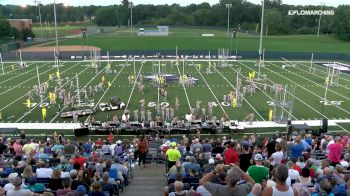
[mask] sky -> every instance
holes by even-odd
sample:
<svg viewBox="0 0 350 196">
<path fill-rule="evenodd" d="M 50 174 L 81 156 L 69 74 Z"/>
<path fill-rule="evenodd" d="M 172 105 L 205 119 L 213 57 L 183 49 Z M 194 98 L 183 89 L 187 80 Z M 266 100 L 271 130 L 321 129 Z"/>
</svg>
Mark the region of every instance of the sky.
<svg viewBox="0 0 350 196">
<path fill-rule="evenodd" d="M 170 4 L 177 3 L 183 6 L 193 3 L 197 4 L 203 2 L 207 2 L 210 4 L 215 4 L 219 2 L 219 0 L 131 0 L 136 4 L 153 4 L 157 5 L 162 4 Z M 350 0 L 283 0 L 283 3 L 287 4 L 300 5 L 319 5 L 322 3 L 328 6 L 336 6 L 345 4 L 350 5 Z M 92 0 L 56 0 L 57 3 L 63 3 L 69 5 L 92 5 L 90 4 L 97 5 L 109 5 L 118 3 L 119 4 L 122 0 L 104 0 L 100 1 Z M 19 5 L 32 4 L 34 0 L 0 0 L 0 4 L 15 4 Z M 39 0 L 44 4 L 52 3 L 54 0 Z M 248 1 L 257 4 L 261 2 L 261 0 L 246 0 Z"/>
</svg>

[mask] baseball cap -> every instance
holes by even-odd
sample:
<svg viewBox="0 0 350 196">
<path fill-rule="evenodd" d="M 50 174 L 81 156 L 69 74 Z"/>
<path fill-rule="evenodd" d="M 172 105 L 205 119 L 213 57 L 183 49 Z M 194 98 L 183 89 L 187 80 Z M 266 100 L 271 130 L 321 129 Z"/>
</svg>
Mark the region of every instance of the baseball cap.
<svg viewBox="0 0 350 196">
<path fill-rule="evenodd" d="M 215 162 L 213 158 L 210 158 L 208 161 L 209 164 L 214 164 Z"/>
<path fill-rule="evenodd" d="M 117 144 L 121 144 L 122 142 L 123 141 L 119 140 L 118 139 Z"/>
<path fill-rule="evenodd" d="M 176 147 L 176 142 L 171 142 L 171 146 L 174 147 Z"/>
<path fill-rule="evenodd" d="M 87 192 L 85 186 L 83 185 L 79 185 L 76 190 L 78 194 L 85 194 Z"/>
<path fill-rule="evenodd" d="M 263 156 L 261 154 L 257 154 L 254 156 L 254 160 L 257 161 L 262 161 L 263 160 Z"/>
</svg>

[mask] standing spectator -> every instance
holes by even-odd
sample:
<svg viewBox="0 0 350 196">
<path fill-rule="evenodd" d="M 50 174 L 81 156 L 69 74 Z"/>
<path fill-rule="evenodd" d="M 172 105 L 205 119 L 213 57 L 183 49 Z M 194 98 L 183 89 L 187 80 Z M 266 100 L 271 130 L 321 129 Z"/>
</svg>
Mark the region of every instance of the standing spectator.
<svg viewBox="0 0 350 196">
<path fill-rule="evenodd" d="M 276 166 L 281 163 L 281 162 L 283 158 L 283 151 L 282 153 L 281 149 L 282 151 L 281 146 L 278 142 L 275 146 L 276 152 L 273 153 L 270 158 L 272 168 Z"/>
<path fill-rule="evenodd" d="M 180 152 L 176 149 L 176 143 L 174 142 L 172 142 L 170 146 L 172 147 L 166 151 L 166 154 L 168 158 L 168 164 L 167 169 L 168 167 L 167 171 L 168 170 L 174 165 L 175 165 L 176 161 L 180 160 L 181 156 Z"/>
<path fill-rule="evenodd" d="M 239 161 L 239 156 L 236 150 L 236 147 L 237 143 L 235 142 L 231 142 L 230 145 L 230 147 L 226 150 L 224 154 L 225 160 L 225 164 L 228 165 L 231 163 L 233 163 L 237 164 Z"/>
<path fill-rule="evenodd" d="M 22 146 L 19 139 L 17 139 L 13 145 L 13 148 L 16 155 L 21 155 L 22 153 Z"/>
<path fill-rule="evenodd" d="M 211 156 L 212 149 L 213 149 L 211 145 L 208 140 L 209 139 L 205 139 L 203 143 L 203 152 L 206 158 L 209 159 Z"/>
<path fill-rule="evenodd" d="M 219 141 L 215 143 L 215 146 L 212 150 L 212 154 L 222 154 L 224 152 L 224 148 L 221 146 L 221 142 Z"/>
<path fill-rule="evenodd" d="M 338 163 L 339 165 L 341 158 L 340 160 L 342 149 L 343 149 L 343 145 L 341 143 L 341 138 L 338 136 L 336 136 L 335 139 L 335 143 L 329 144 L 327 148 L 329 151 L 328 155 L 327 157 L 329 161 L 330 161 L 332 166 L 335 167 Z"/>
<path fill-rule="evenodd" d="M 76 153 L 75 156 L 75 158 L 73 158 L 73 164 L 79 164 L 81 169 L 82 167 L 83 169 L 85 162 L 86 164 L 86 160 L 88 159 L 84 158 L 86 157 L 80 156 L 80 153 Z"/>
<path fill-rule="evenodd" d="M 28 139 L 26 144 L 22 147 L 22 150 L 26 156 L 27 156 L 35 150 L 34 143 L 33 143 Z"/>
<path fill-rule="evenodd" d="M 293 188 L 289 187 L 286 183 L 286 181 L 288 177 L 288 169 L 286 165 L 284 164 L 279 164 L 276 168 L 275 174 L 276 184 L 275 186 L 270 187 L 266 187 L 263 191 L 262 196 L 297 196 L 298 194 L 298 192 Z"/>
<path fill-rule="evenodd" d="M 203 145 L 201 143 L 199 138 L 195 138 L 197 139 L 193 140 L 193 144 L 191 150 L 192 152 L 196 154 L 196 153 L 198 154 L 203 152 Z"/>
<path fill-rule="evenodd" d="M 254 157 L 255 165 L 250 166 L 247 171 L 247 174 L 251 177 L 253 178 L 256 183 L 260 183 L 260 185 L 263 181 L 268 179 L 269 173 L 269 169 L 264 166 L 263 167 L 262 161 L 263 163 L 263 156 L 260 154 L 256 154 Z"/>
<path fill-rule="evenodd" d="M 63 150 L 64 150 L 64 146 L 57 140 L 55 145 L 51 148 L 51 151 L 57 154 L 62 154 Z"/>
<path fill-rule="evenodd" d="M 241 169 L 242 169 L 245 173 L 251 164 L 252 153 L 249 150 L 249 144 L 245 143 L 244 143 L 242 148 L 242 152 L 239 156 L 239 165 Z"/>
<path fill-rule="evenodd" d="M 298 136 L 295 138 L 295 142 L 291 148 L 291 153 L 292 151 L 291 156 L 293 158 L 298 158 L 302 156 L 302 152 L 304 151 L 304 147 L 302 143 L 301 144 L 301 140 L 300 136 Z"/>
<path fill-rule="evenodd" d="M 68 154 L 71 155 L 75 154 L 76 150 L 76 147 L 71 143 L 70 139 L 67 139 L 66 145 L 64 147 L 64 154 Z"/>
<path fill-rule="evenodd" d="M 268 154 L 268 158 L 269 157 L 275 152 L 276 152 L 276 150 L 275 146 L 277 142 L 276 141 L 277 137 L 276 139 L 276 136 L 273 136 L 266 145 L 267 150 Z"/>
<path fill-rule="evenodd" d="M 0 155 L 4 154 L 4 151 L 5 153 L 7 149 L 7 145 L 5 145 L 2 137 L 0 137 Z"/>
<path fill-rule="evenodd" d="M 138 147 L 139 157 L 139 165 L 141 168 L 141 161 L 142 163 L 144 168 L 146 167 L 145 163 L 146 159 L 146 156 L 148 152 L 148 142 L 146 138 L 145 140 L 144 134 L 140 139 L 140 140 L 137 146 Z"/>
</svg>

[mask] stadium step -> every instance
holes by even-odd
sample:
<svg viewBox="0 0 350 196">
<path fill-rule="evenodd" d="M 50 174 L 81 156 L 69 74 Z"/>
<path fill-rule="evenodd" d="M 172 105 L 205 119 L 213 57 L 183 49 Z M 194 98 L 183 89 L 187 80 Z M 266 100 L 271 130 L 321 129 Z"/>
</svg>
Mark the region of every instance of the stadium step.
<svg viewBox="0 0 350 196">
<path fill-rule="evenodd" d="M 162 190 L 165 185 L 165 177 L 164 179 L 165 166 L 164 164 L 160 164 L 150 163 L 152 164 L 147 164 L 146 168 L 135 166 L 134 170 L 133 171 L 133 177 L 130 181 L 130 185 L 125 188 L 124 187 L 124 192 L 121 192 L 121 196 L 127 195 L 128 196 L 152 195 L 161 195 L 163 194 Z"/>
</svg>

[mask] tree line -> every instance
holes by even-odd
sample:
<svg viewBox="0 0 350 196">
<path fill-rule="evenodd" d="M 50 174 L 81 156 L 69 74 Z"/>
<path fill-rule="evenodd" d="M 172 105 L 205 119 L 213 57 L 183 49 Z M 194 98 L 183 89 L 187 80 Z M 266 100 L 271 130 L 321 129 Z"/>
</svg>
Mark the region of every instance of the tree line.
<svg viewBox="0 0 350 196">
<path fill-rule="evenodd" d="M 261 12 L 261 5 L 254 4 L 243 0 L 220 0 L 217 4 L 211 5 L 207 3 L 195 4 L 191 4 L 187 6 L 180 6 L 179 4 L 165 5 L 149 5 L 142 4 L 133 6 L 133 24 L 137 26 L 152 25 L 211 26 L 222 27 L 227 26 L 227 11 L 226 4 L 232 4 L 230 11 L 230 26 L 237 29 L 239 27 L 245 30 L 259 31 Z M 319 15 L 311 16 L 289 15 L 288 10 L 320 10 L 322 6 L 296 6 L 283 4 L 282 0 L 265 0 L 265 17 L 264 21 L 265 27 L 264 34 L 269 35 L 308 34 L 317 34 Z M 122 0 L 119 5 L 101 6 L 79 6 L 75 7 L 71 6 L 66 7 L 62 4 L 57 4 L 57 18 L 58 22 L 83 22 L 90 21 L 100 26 L 129 26 L 131 8 L 130 9 L 128 0 Z M 350 5 L 341 5 L 343 6 L 333 7 L 323 6 L 322 9 L 327 10 L 334 10 L 334 16 L 322 16 L 320 27 L 320 34 L 335 34 L 339 38 L 343 40 L 350 40 Z M 39 21 L 37 6 L 28 6 L 25 8 L 13 5 L 0 5 L 0 18 L 27 18 L 32 19 L 35 23 Z M 53 4 L 41 5 L 42 22 L 53 22 Z"/>
</svg>

